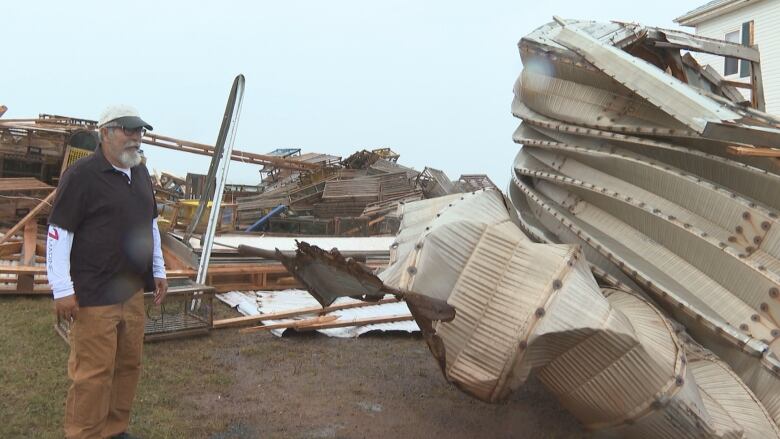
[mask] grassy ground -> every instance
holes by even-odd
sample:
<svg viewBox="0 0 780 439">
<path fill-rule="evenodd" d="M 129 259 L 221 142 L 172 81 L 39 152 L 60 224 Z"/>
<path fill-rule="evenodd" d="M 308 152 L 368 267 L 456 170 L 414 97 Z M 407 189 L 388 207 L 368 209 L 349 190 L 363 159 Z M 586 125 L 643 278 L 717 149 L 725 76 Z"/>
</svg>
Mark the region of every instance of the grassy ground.
<svg viewBox="0 0 780 439">
<path fill-rule="evenodd" d="M 277 338 L 265 333 L 241 334 L 233 329 L 213 332 L 210 336 L 146 344 L 143 371 L 129 431 L 146 438 L 208 438 L 212 439 L 275 438 L 447 437 L 452 438 L 492 437 L 581 437 L 583 433 L 577 422 L 564 412 L 540 384 L 534 380 L 504 404 L 490 405 L 474 400 L 445 382 L 420 337 L 384 334 L 345 340 L 311 334 Z M 0 438 L 60 438 L 65 396 L 68 384 L 66 379 L 67 345 L 53 330 L 50 298 L 0 298 L 0 354 Z M 223 317 L 233 312 L 219 302 L 217 309 Z"/>
<path fill-rule="evenodd" d="M 2 297 L 0 307 L 5 318 L 0 321 L 0 350 L 3 354 L 3 360 L 0 364 L 0 420 L 0 438 L 61 438 L 61 431 L 64 407 L 64 397 L 68 388 L 67 368 L 68 346 L 53 330 L 53 317 L 51 311 L 51 300 L 40 298 L 14 298 Z M 202 338 L 195 341 L 149 344 L 145 347 L 144 370 L 135 405 L 133 429 L 148 437 L 187 437 L 207 427 L 217 431 L 222 425 L 217 421 L 206 420 L 196 424 L 182 414 L 191 411 L 194 406 L 181 397 L 188 387 L 197 386 L 200 391 L 215 391 L 231 383 L 228 373 L 212 368 L 214 338 Z M 170 355 L 170 349 L 175 349 L 176 355 Z"/>
</svg>

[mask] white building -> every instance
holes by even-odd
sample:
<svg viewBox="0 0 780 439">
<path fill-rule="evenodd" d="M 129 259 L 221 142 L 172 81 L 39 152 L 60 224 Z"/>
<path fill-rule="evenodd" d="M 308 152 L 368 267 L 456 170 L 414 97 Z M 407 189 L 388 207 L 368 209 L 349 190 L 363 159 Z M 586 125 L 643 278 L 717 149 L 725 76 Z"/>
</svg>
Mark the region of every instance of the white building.
<svg viewBox="0 0 780 439">
<path fill-rule="evenodd" d="M 757 45 L 760 52 L 762 77 L 767 112 L 780 115 L 780 0 L 713 0 L 675 19 L 679 25 L 694 27 L 696 35 L 750 45 Z M 728 80 L 743 82 L 750 82 L 750 62 L 701 53 L 694 53 L 700 64 L 709 64 Z M 741 89 L 744 95 L 749 96 L 750 91 Z"/>
</svg>

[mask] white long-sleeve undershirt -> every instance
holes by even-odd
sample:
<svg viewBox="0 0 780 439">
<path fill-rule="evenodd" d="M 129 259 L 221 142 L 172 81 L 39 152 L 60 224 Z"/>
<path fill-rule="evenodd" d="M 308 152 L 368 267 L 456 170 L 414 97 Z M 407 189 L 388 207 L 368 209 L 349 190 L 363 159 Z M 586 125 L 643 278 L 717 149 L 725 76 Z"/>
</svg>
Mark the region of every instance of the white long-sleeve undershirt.
<svg viewBox="0 0 780 439">
<path fill-rule="evenodd" d="M 46 264 L 48 281 L 55 299 L 69 296 L 75 294 L 70 273 L 70 254 L 75 234 L 50 223 L 47 238 L 47 253 Z M 152 222 L 153 248 L 153 277 L 158 278 L 166 278 L 163 256 L 161 246 L 161 240 L 156 218 Z"/>
</svg>

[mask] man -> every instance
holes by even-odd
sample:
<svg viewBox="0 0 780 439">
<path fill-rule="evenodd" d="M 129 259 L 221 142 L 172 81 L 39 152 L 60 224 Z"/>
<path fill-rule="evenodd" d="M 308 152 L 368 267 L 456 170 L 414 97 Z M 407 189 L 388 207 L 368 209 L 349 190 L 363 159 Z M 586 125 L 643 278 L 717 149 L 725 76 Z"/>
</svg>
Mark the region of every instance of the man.
<svg viewBox="0 0 780 439">
<path fill-rule="evenodd" d="M 66 401 L 65 434 L 67 438 L 129 438 L 127 431 L 132 403 L 140 374 L 145 318 L 143 291 L 154 291 L 154 302 L 161 304 L 168 289 L 156 220 L 157 208 L 148 170 L 141 162 L 140 143 L 146 129 L 152 129 L 132 107 L 122 105 L 106 108 L 98 124 L 101 143 L 92 155 L 78 160 L 62 174 L 50 215 L 47 245 L 47 274 L 54 296 L 55 311 L 58 317 L 71 322 L 68 374 L 71 382 Z"/>
</svg>

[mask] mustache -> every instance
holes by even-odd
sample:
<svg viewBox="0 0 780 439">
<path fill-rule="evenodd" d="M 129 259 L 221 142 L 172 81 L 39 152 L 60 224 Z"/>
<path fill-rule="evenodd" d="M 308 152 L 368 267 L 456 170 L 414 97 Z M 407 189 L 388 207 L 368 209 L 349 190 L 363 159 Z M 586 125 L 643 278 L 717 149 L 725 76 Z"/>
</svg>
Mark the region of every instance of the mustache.
<svg viewBox="0 0 780 439">
<path fill-rule="evenodd" d="M 124 148 L 133 148 L 140 149 L 141 144 L 140 143 L 140 142 L 133 141 L 129 141 L 125 143 Z"/>
</svg>

